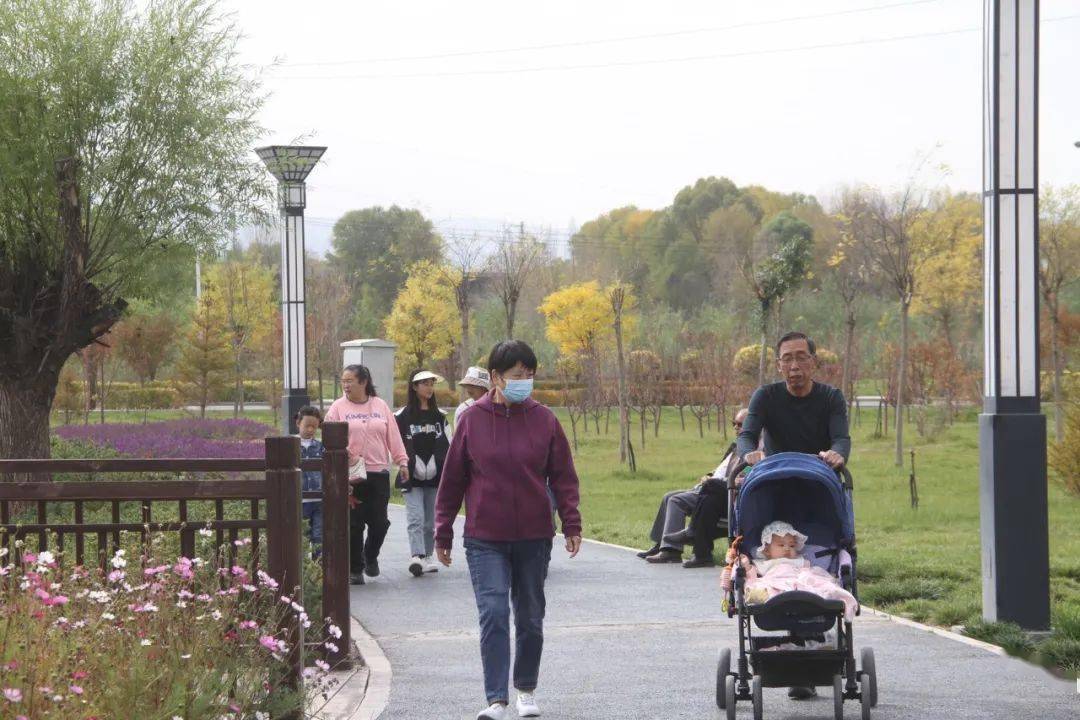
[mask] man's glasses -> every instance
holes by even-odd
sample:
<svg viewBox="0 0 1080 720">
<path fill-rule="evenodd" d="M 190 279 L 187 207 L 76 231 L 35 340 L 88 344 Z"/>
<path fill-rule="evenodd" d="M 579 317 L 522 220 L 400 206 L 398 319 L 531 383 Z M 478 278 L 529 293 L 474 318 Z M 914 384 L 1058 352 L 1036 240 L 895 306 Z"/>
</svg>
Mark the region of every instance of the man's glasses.
<svg viewBox="0 0 1080 720">
<path fill-rule="evenodd" d="M 794 356 L 782 356 L 779 360 L 779 364 L 784 367 L 790 367 L 797 364 L 803 366 L 808 365 L 814 357 L 810 355 L 799 354 Z"/>
<path fill-rule="evenodd" d="M 734 421 L 731 423 L 733 427 L 739 428 L 743 427 L 743 423 L 738 421 Z"/>
</svg>

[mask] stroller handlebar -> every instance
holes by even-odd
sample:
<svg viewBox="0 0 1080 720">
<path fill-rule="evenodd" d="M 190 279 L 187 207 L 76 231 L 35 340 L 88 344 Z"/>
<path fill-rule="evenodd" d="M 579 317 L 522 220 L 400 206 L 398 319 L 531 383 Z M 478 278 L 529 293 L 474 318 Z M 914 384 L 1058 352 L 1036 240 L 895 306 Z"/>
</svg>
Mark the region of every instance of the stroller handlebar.
<svg viewBox="0 0 1080 720">
<path fill-rule="evenodd" d="M 738 458 L 736 462 L 731 465 L 727 473 L 726 479 L 727 489 L 732 490 L 737 488 L 736 480 L 741 472 L 749 465 L 744 459 Z M 846 463 L 839 468 L 835 470 L 838 478 L 845 489 L 849 490 L 853 490 L 853 478 Z"/>
</svg>

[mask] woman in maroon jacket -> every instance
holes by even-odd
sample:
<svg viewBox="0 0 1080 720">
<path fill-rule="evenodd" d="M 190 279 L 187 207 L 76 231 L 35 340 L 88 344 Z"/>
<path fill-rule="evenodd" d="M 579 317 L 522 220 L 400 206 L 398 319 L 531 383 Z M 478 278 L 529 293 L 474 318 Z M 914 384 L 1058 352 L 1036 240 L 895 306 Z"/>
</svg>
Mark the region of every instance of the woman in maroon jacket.
<svg viewBox="0 0 1080 720">
<path fill-rule="evenodd" d="M 519 717 L 535 717 L 540 714 L 534 698 L 543 643 L 544 585 L 555 531 L 548 486 L 554 495 L 568 552 L 574 558 L 581 546 L 578 481 L 566 436 L 553 412 L 530 398 L 537 357 L 526 343 L 512 339 L 495 345 L 488 362 L 493 388 L 464 415 L 456 429 L 445 462 L 437 496 L 435 541 L 438 560 L 450 566 L 454 520 L 464 500 L 466 507 L 464 546 L 479 613 L 481 636 L 481 654 L 488 707 L 477 715 L 477 720 L 502 720 L 508 717 L 510 662 L 510 606 L 512 597 L 515 631 L 514 686 L 518 692 L 516 704 Z"/>
</svg>

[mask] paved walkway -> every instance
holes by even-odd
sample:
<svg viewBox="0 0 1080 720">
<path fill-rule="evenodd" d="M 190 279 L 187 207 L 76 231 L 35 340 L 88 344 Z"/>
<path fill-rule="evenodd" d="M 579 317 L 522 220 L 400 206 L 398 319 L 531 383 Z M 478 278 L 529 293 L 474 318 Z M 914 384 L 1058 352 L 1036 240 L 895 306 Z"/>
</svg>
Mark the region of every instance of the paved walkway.
<svg viewBox="0 0 1080 720">
<path fill-rule="evenodd" d="M 713 696 L 717 650 L 737 642 L 736 626 L 719 610 L 718 570 L 685 570 L 678 566 L 649 566 L 623 549 L 587 542 L 577 558 L 569 560 L 557 540 L 547 590 L 546 644 L 538 697 L 546 719 L 604 720 L 694 718 L 720 718 Z M 407 549 L 403 508 L 391 506 L 392 527 L 381 560 L 382 576 L 353 591 L 353 613 L 384 649 L 394 670 L 390 699 L 382 720 L 472 719 L 484 703 L 475 606 L 461 547 L 456 545 L 453 567 L 416 579 L 406 573 Z M 1058 680 L 1039 668 L 915 628 L 900 625 L 879 616 L 865 614 L 856 620 L 856 647 L 875 647 L 881 698 L 874 719 L 1007 718 L 1073 719 L 1080 717 L 1080 698 L 1073 683 Z M 831 690 L 824 688 L 816 701 L 791 702 L 783 690 L 764 690 L 765 718 L 833 718 Z M 845 717 L 859 718 L 858 704 L 847 702 Z M 751 717 L 749 704 L 740 704 L 740 717 Z"/>
</svg>

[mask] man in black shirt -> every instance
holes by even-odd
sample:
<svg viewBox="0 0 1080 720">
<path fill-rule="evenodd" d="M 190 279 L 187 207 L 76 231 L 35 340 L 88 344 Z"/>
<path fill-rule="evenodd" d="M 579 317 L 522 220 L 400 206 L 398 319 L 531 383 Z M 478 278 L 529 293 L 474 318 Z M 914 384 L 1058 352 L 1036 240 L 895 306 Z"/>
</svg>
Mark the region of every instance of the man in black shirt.
<svg viewBox="0 0 1080 720">
<path fill-rule="evenodd" d="M 752 466 L 768 455 L 780 452 L 795 452 L 816 454 L 836 470 L 844 465 L 850 453 L 851 442 L 848 430 L 847 404 L 840 390 L 812 379 L 817 366 L 816 347 L 813 341 L 803 333 L 792 332 L 783 336 L 777 345 L 777 367 L 784 381 L 760 386 L 751 397 L 749 411 L 737 440 L 737 454 Z M 758 449 L 759 436 L 765 430 L 764 451 Z"/>
<path fill-rule="evenodd" d="M 797 452 L 817 455 L 836 470 L 842 467 L 850 456 L 851 442 L 848 429 L 847 406 L 841 391 L 812 379 L 817 366 L 816 345 L 808 336 L 799 332 L 790 332 L 782 337 L 776 346 L 777 366 L 783 381 L 759 387 L 751 397 L 748 414 L 737 439 L 737 455 L 752 466 L 768 455 L 781 452 Z M 791 687 L 788 695 L 794 699 L 807 699 L 817 694 L 813 687 Z M 758 450 L 759 435 L 765 430 L 764 450 Z"/>
</svg>

